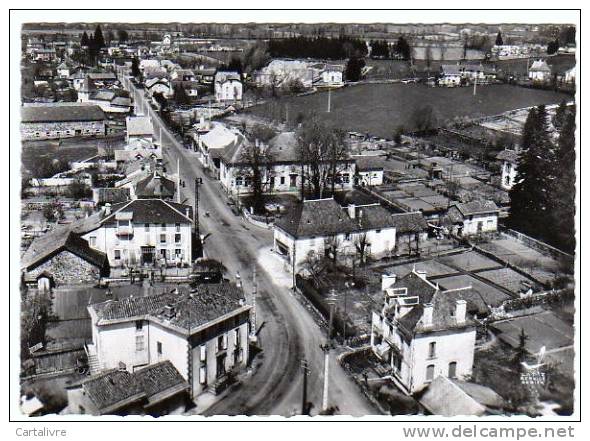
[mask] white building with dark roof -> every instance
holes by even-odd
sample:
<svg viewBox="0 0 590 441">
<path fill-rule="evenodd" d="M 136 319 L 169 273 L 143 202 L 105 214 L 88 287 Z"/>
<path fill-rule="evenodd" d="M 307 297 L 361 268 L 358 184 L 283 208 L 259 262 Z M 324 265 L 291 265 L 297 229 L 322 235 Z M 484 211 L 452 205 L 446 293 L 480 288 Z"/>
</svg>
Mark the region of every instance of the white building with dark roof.
<svg viewBox="0 0 590 441">
<path fill-rule="evenodd" d="M 457 203 L 449 207 L 442 223 L 449 225 L 454 233 L 460 236 L 471 236 L 486 233 L 496 232 L 498 228 L 499 207 L 492 201 L 473 201 L 465 203 Z"/>
<path fill-rule="evenodd" d="M 408 393 L 417 392 L 429 384 L 440 375 L 453 379 L 464 379 L 472 374 L 476 336 L 476 323 L 470 313 L 474 311 L 479 311 L 478 298 L 468 286 L 464 288 L 444 291 L 436 284 L 429 281 L 425 273 L 414 270 L 399 280 L 393 275 L 384 277 L 382 284 L 384 301 L 381 309 L 372 313 L 371 347 L 376 356 L 387 365 L 396 384 Z"/>
<path fill-rule="evenodd" d="M 215 76 L 214 83 L 214 89 L 215 97 L 217 102 L 234 102 L 242 100 L 243 88 L 240 74 L 238 72 L 230 71 L 218 71 Z"/>
<path fill-rule="evenodd" d="M 510 190 L 516 182 L 517 170 L 519 159 L 519 153 L 517 150 L 505 149 L 499 153 L 496 157 L 497 160 L 502 161 L 501 186 L 506 190 Z"/>
<path fill-rule="evenodd" d="M 189 385 L 192 398 L 206 390 L 218 391 L 228 379 L 228 372 L 237 371 L 245 367 L 248 361 L 251 305 L 246 304 L 242 289 L 228 283 L 200 285 L 190 292 L 167 292 L 152 296 L 128 298 L 88 306 L 92 324 L 92 344 L 88 345 L 89 357 L 98 369 L 110 369 L 122 367 L 131 372 L 167 360 L 172 364 Z"/>
<path fill-rule="evenodd" d="M 337 254 L 353 255 L 359 252 L 359 247 L 363 248 L 364 257 L 381 258 L 393 253 L 396 246 L 396 238 L 398 229 L 405 232 L 408 227 L 407 222 L 414 223 L 417 232 L 425 231 L 426 223 L 419 213 L 391 213 L 379 204 L 370 204 L 361 206 L 351 205 L 343 209 L 334 199 L 321 199 L 317 200 L 306 200 L 296 206 L 274 224 L 274 250 L 285 258 L 296 271 L 312 252 L 319 256 L 330 255 L 337 247 Z"/>
<path fill-rule="evenodd" d="M 106 204 L 102 211 L 72 225 L 73 230 L 86 239 L 91 247 L 106 254 L 112 267 L 135 266 L 139 265 L 148 266 L 158 265 L 165 266 L 190 264 L 192 260 L 192 235 L 193 207 L 157 198 L 151 199 L 137 199 L 112 205 Z"/>
<path fill-rule="evenodd" d="M 83 103 L 53 103 L 41 105 L 26 105 L 21 108 L 21 136 L 23 140 L 50 139 L 57 139 L 75 137 L 105 137 L 105 115 L 100 106 Z"/>
</svg>

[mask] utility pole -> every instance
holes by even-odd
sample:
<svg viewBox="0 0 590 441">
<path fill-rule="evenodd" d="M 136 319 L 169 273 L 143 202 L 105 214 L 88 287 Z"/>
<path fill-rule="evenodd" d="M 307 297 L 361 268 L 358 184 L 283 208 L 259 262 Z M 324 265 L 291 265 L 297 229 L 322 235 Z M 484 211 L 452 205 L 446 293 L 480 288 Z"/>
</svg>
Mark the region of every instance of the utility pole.
<svg viewBox="0 0 590 441">
<path fill-rule="evenodd" d="M 181 204 L 180 187 L 181 183 L 180 172 L 180 159 L 178 156 L 177 161 L 177 203 Z"/>
<path fill-rule="evenodd" d="M 198 239 L 200 240 L 200 236 L 199 213 L 199 186 L 202 185 L 202 178 L 195 178 L 195 188 L 194 211 L 194 223 L 195 233 Z"/>
<path fill-rule="evenodd" d="M 308 415 L 307 396 L 307 377 L 309 373 L 308 363 L 306 359 L 303 359 L 301 362 L 302 371 L 303 375 L 303 381 L 302 402 L 301 415 Z"/>
<path fill-rule="evenodd" d="M 254 266 L 253 271 L 253 278 L 252 301 L 252 310 L 250 318 L 251 318 L 251 340 L 255 340 L 256 336 L 256 305 L 257 287 L 257 283 L 256 279 L 257 275 L 256 266 Z"/>
<path fill-rule="evenodd" d="M 330 343 L 326 343 L 328 344 L 320 345 L 320 347 L 324 353 L 324 382 L 323 386 L 322 407 L 322 411 L 325 412 L 328 410 L 329 378 L 329 354 L 331 347 Z"/>
<path fill-rule="evenodd" d="M 328 92 L 328 106 L 327 113 L 330 113 L 331 111 L 331 90 L 329 87 Z"/>
<path fill-rule="evenodd" d="M 295 240 L 293 244 L 292 263 L 292 289 L 295 293 L 296 289 L 296 245 Z"/>
<path fill-rule="evenodd" d="M 474 84 L 473 95 L 476 96 L 477 80 L 477 74 L 476 72 Z"/>
</svg>

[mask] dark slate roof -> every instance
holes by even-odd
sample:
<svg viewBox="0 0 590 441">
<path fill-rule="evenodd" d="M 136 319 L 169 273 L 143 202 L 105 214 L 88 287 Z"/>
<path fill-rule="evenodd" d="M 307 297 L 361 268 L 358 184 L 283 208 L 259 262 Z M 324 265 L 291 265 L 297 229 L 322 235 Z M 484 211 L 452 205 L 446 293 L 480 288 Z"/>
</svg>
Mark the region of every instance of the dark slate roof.
<svg viewBox="0 0 590 441">
<path fill-rule="evenodd" d="M 409 212 L 407 213 L 400 213 L 392 215 L 391 220 L 393 225 L 396 229 L 396 234 L 402 234 L 423 232 L 428 229 L 428 224 L 426 220 L 421 212 Z"/>
<path fill-rule="evenodd" d="M 47 233 L 44 235 L 36 238 L 31 244 L 21 259 L 21 268 L 27 271 L 29 271 L 37 267 L 63 251 L 68 251 L 84 260 L 101 269 L 108 265 L 108 257 L 103 253 L 90 247 L 87 241 L 75 234 L 67 227 L 62 227 Z"/>
<path fill-rule="evenodd" d="M 122 370 L 112 369 L 90 377 L 72 385 L 68 388 L 83 387 L 87 395 L 97 408 L 101 414 L 106 414 L 113 413 L 133 403 L 141 400 L 145 398 L 145 393 L 134 375 L 126 371 Z"/>
<path fill-rule="evenodd" d="M 361 206 L 356 208 L 357 216 L 355 219 L 358 223 L 358 228 L 361 230 L 369 230 L 387 228 L 391 228 L 395 226 L 395 222 L 393 220 L 396 215 L 392 213 L 377 203 L 373 205 Z"/>
<path fill-rule="evenodd" d="M 133 213 L 132 221 L 135 223 L 188 223 L 192 222 L 192 206 L 182 204 L 155 198 L 153 199 L 138 199 L 128 202 L 112 205 L 111 214 L 104 219 L 102 223 L 108 225 L 113 225 L 117 223 L 115 216 L 116 212 L 129 212 Z M 188 217 L 186 215 L 188 209 Z"/>
<path fill-rule="evenodd" d="M 172 198 L 176 191 L 176 184 L 173 180 L 168 179 L 156 172 L 152 174 L 136 183 L 136 194 L 138 198 Z"/>
<path fill-rule="evenodd" d="M 167 360 L 148 366 L 133 373 L 123 370 L 111 369 L 81 380 L 67 387 L 74 388 L 83 387 L 88 397 L 95 405 L 101 414 L 115 413 L 134 403 L 147 401 L 147 405 L 150 405 L 181 392 L 189 389 L 189 385 L 170 361 Z"/>
<path fill-rule="evenodd" d="M 324 236 L 333 235 L 355 231 L 357 226 L 341 207 L 332 199 L 320 199 L 318 200 L 306 200 L 302 203 L 298 204 L 283 217 L 275 222 L 275 226 L 285 231 L 296 238 Z"/>
<path fill-rule="evenodd" d="M 173 392 L 187 390 L 189 386 L 182 376 L 170 361 L 166 360 L 146 367 L 134 372 L 134 376 L 136 380 L 140 385 L 145 394 L 149 404 L 153 404 L 160 397 L 164 394 L 168 395 Z"/>
<path fill-rule="evenodd" d="M 67 105 L 58 104 L 26 106 L 21 108 L 22 123 L 64 122 L 83 121 L 103 121 L 105 118 L 105 114 L 99 106 L 95 105 L 90 105 L 82 103 L 67 103 Z"/>
<path fill-rule="evenodd" d="M 382 171 L 384 168 L 384 163 L 386 158 L 382 156 L 354 156 L 353 158 L 356 163 L 356 167 L 357 171 L 361 172 L 366 171 Z"/>
<path fill-rule="evenodd" d="M 431 414 L 445 416 L 445 417 L 470 415 L 479 416 L 483 416 L 486 412 L 486 408 L 464 392 L 461 388 L 450 379 L 443 376 L 438 376 L 428 386 L 419 400 L 419 401 Z"/>
<path fill-rule="evenodd" d="M 243 291 L 236 286 L 228 283 L 199 285 L 192 293 L 184 292 L 177 293 L 169 292 L 150 296 L 129 298 L 101 303 L 89 306 L 96 311 L 98 318 L 98 325 L 104 324 L 110 321 L 131 320 L 140 317 L 150 318 L 182 328 L 188 331 L 192 329 L 206 324 L 236 310 L 242 306 L 244 297 Z M 164 314 L 167 306 L 174 308 L 175 314 L 171 319 Z"/>
</svg>

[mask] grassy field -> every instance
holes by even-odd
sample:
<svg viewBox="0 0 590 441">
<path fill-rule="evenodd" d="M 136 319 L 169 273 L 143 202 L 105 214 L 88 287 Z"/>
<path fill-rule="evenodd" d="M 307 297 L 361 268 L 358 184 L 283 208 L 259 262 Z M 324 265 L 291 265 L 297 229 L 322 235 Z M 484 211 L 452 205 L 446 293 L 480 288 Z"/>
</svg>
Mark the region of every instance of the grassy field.
<svg viewBox="0 0 590 441">
<path fill-rule="evenodd" d="M 394 131 L 399 127 L 413 128 L 413 112 L 427 104 L 431 105 L 440 124 L 457 116 L 480 117 L 502 113 L 508 110 L 542 104 L 558 103 L 567 98 L 566 94 L 507 85 L 480 86 L 477 90 L 477 95 L 473 97 L 473 89 L 469 87 L 461 88 L 433 88 L 420 84 L 363 84 L 344 88 L 331 93 L 331 112 L 327 114 L 328 93 L 324 92 L 298 97 L 288 97 L 253 107 L 249 112 L 260 117 L 281 114 L 283 119 L 287 113 L 291 123 L 299 114 L 308 115 L 314 111 L 329 125 L 351 131 L 366 133 L 381 137 L 392 138 Z"/>
</svg>

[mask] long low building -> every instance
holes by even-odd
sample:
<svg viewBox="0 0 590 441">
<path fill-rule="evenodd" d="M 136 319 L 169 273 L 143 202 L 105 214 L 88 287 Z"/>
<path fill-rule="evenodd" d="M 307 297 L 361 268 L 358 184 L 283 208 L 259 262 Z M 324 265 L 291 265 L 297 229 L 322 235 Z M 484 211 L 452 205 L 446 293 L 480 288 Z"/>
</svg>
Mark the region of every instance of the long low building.
<svg viewBox="0 0 590 441">
<path fill-rule="evenodd" d="M 105 137 L 105 115 L 102 109 L 96 105 L 89 105 L 82 103 L 56 103 L 44 105 L 28 105 L 21 108 L 21 135 L 23 140 L 56 139 L 76 137 Z"/>
</svg>

